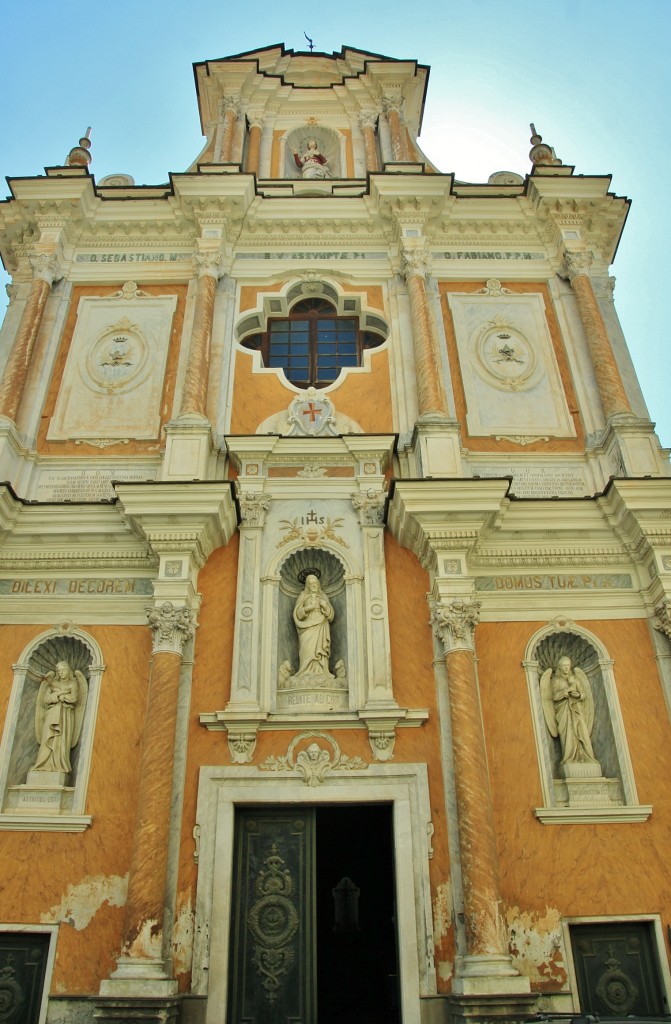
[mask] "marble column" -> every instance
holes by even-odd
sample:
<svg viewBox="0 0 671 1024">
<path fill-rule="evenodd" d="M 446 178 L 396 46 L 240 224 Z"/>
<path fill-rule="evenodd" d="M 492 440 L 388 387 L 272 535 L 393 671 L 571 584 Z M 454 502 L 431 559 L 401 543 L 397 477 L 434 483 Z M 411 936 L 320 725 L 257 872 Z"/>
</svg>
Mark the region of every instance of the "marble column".
<svg viewBox="0 0 671 1024">
<path fill-rule="evenodd" d="M 456 597 L 449 603 L 438 602 L 433 609 L 433 627 L 445 649 L 449 696 L 460 853 L 461 859 L 467 954 L 457 973 L 465 977 L 511 978 L 517 975 L 510 958 L 500 913 L 501 895 L 493 810 L 475 665 L 474 631 L 479 618 L 480 603 Z"/>
<path fill-rule="evenodd" d="M 374 111 L 364 112 L 359 114 L 359 124 L 363 135 L 365 151 L 366 165 L 367 172 L 374 172 L 379 170 L 376 144 L 375 139 L 375 128 L 378 116 Z"/>
<path fill-rule="evenodd" d="M 593 288 L 589 273 L 592 256 L 588 253 L 565 251 L 564 256 L 565 273 L 571 284 L 586 337 L 606 420 L 617 414 L 631 414 L 632 410 L 616 363 L 607 331 Z"/>
<path fill-rule="evenodd" d="M 260 160 L 260 146 L 263 122 L 261 118 L 257 117 L 249 116 L 249 128 L 248 143 L 246 159 L 246 171 L 259 176 Z"/>
<path fill-rule="evenodd" d="M 211 338 L 215 296 L 218 278 L 222 275 L 222 254 L 218 251 L 213 253 L 199 252 L 194 255 L 194 262 L 197 268 L 198 278 L 193 324 L 189 349 L 187 367 L 180 409 L 180 416 L 195 415 L 207 418 L 207 392 L 209 372 Z"/>
<path fill-rule="evenodd" d="M 168 600 L 148 610 L 148 621 L 153 633 L 153 654 L 143 737 L 137 813 L 124 922 L 122 954 L 116 975 L 142 973 L 144 960 L 147 977 L 162 973 L 162 947 L 172 794 L 173 764 L 180 670 L 184 645 L 194 637 L 193 613 L 187 606 L 176 607 Z M 133 972 L 124 972 L 124 961 L 135 961 Z"/>
<path fill-rule="evenodd" d="M 222 163 L 231 163 L 233 159 L 233 150 L 235 129 L 239 112 L 239 102 L 237 98 L 232 96 L 222 97 L 220 108 L 223 114 L 223 124 L 220 161 Z"/>
<path fill-rule="evenodd" d="M 383 107 L 387 117 L 390 129 L 392 152 L 394 162 L 400 162 L 407 161 L 408 157 L 405 130 L 402 124 L 401 119 L 402 99 L 385 97 L 383 101 Z"/>
<path fill-rule="evenodd" d="M 430 414 L 448 415 L 441 369 L 440 357 L 430 315 L 425 280 L 429 254 L 424 250 L 418 249 L 409 251 L 402 250 L 402 272 L 406 280 L 411 309 L 413 344 L 417 389 L 418 413 L 420 417 Z"/>
<path fill-rule="evenodd" d="M 9 355 L 0 386 L 0 414 L 15 423 L 25 387 L 31 360 L 42 321 L 45 307 L 53 283 L 62 277 L 56 255 L 40 254 L 29 259 L 33 270 L 33 280 L 12 348 Z"/>
</svg>

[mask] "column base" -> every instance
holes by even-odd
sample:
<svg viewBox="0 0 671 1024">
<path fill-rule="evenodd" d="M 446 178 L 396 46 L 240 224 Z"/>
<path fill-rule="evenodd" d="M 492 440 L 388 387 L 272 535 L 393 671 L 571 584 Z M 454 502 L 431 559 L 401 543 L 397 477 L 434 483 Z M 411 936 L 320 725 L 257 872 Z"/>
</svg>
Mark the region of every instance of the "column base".
<svg viewBox="0 0 671 1024">
<path fill-rule="evenodd" d="M 514 1024 L 523 1024 L 536 1009 L 537 996 L 531 993 L 521 994 L 461 995 L 454 993 L 448 997 L 448 1018 L 451 1024 L 479 1024 L 484 1021 L 490 1022 L 494 1020 Z"/>
<path fill-rule="evenodd" d="M 472 996 L 491 996 L 528 995 L 530 991 L 530 983 L 527 977 L 519 974 L 513 966 L 511 957 L 507 955 L 487 954 L 479 954 L 457 958 L 455 966 L 457 972 L 452 984 L 452 990 L 455 995 Z"/>
<path fill-rule="evenodd" d="M 136 1021 L 148 1024 L 177 1024 L 180 1017 L 181 998 L 175 997 L 171 998 L 159 997 L 111 997 L 103 998 L 99 997 L 95 1004 L 93 1015 L 93 1020 L 99 1022 L 110 1022 L 110 1024 L 129 1024 Z"/>
<path fill-rule="evenodd" d="M 131 998 L 165 998 L 177 995 L 178 981 L 169 977 L 162 958 L 128 957 L 120 956 L 117 961 L 117 967 L 110 977 L 101 981 L 100 988 L 100 996 L 118 999 Z"/>
</svg>

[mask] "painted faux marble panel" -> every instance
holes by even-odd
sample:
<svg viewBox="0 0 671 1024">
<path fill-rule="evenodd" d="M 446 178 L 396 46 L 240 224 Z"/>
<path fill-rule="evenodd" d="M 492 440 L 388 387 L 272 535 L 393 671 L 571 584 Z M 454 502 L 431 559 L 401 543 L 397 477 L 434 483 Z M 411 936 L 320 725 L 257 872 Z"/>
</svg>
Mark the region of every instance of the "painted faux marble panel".
<svg viewBox="0 0 671 1024">
<path fill-rule="evenodd" d="M 490 436 L 498 434 L 518 434 L 557 437 L 573 437 L 575 432 L 565 396 L 546 318 L 542 296 L 538 294 L 492 296 L 454 293 L 449 295 L 449 304 L 453 317 L 467 408 L 468 433 L 473 436 Z"/>
<path fill-rule="evenodd" d="M 157 438 L 160 424 L 160 404 L 172 322 L 177 303 L 177 296 L 149 296 L 138 291 L 129 300 L 124 289 L 117 297 L 83 297 L 80 301 L 76 324 L 53 418 L 48 433 L 48 440 L 90 437 L 93 423 L 97 432 L 109 437 L 136 439 Z"/>
</svg>

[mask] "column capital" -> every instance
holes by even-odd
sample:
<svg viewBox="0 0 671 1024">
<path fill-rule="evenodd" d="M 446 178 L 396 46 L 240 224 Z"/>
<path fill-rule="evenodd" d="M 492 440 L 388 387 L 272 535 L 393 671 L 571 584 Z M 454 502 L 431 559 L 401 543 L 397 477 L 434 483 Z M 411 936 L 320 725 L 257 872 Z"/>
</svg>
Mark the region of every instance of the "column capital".
<svg viewBox="0 0 671 1024">
<path fill-rule="evenodd" d="M 225 275 L 224 259 L 221 251 L 218 250 L 213 252 L 196 251 L 193 255 L 193 263 L 197 278 L 208 276 L 218 280 Z"/>
<path fill-rule="evenodd" d="M 389 96 L 385 95 L 382 99 L 382 106 L 385 114 L 396 113 L 400 116 L 402 114 L 403 106 L 403 96 Z"/>
<path fill-rule="evenodd" d="M 56 254 L 39 253 L 28 257 L 33 273 L 34 280 L 44 280 L 50 285 L 63 278 L 64 272 L 60 264 Z"/>
<path fill-rule="evenodd" d="M 458 650 L 475 651 L 474 632 L 479 620 L 481 602 L 456 597 L 448 604 L 439 601 L 433 606 L 432 617 L 432 623 L 436 636 L 443 643 L 446 655 Z"/>
<path fill-rule="evenodd" d="M 264 525 L 265 515 L 269 508 L 271 503 L 271 496 L 253 491 L 243 491 L 239 488 L 237 496 L 240 509 L 241 521 L 241 527 L 261 527 Z"/>
<path fill-rule="evenodd" d="M 149 627 L 152 631 L 152 653 L 173 653 L 181 657 L 186 643 L 194 637 L 196 627 L 192 610 L 186 606 L 175 607 L 171 601 L 165 601 L 155 606 L 149 606 L 146 613 Z"/>
<path fill-rule="evenodd" d="M 264 118 L 263 113 L 258 111 L 254 112 L 248 111 L 246 116 L 250 128 L 257 128 L 262 130 L 264 125 Z"/>
<path fill-rule="evenodd" d="M 653 621 L 653 625 L 655 629 L 663 633 L 671 643 L 671 598 L 664 598 L 660 604 L 655 607 L 654 612 L 656 617 Z"/>
<path fill-rule="evenodd" d="M 592 260 L 592 254 L 588 252 L 581 252 L 568 250 L 564 250 L 563 256 L 562 275 L 568 278 L 571 284 L 576 277 L 583 276 L 589 277 Z"/>
<path fill-rule="evenodd" d="M 239 115 L 241 109 L 241 105 L 239 96 L 231 95 L 222 96 L 219 103 L 219 112 L 221 117 L 224 117 L 227 113 L 232 112 L 235 114 L 236 120 Z"/>
<path fill-rule="evenodd" d="M 378 117 L 379 115 L 377 111 L 371 110 L 367 111 L 361 111 L 358 115 L 358 121 L 359 125 L 362 130 L 369 129 L 374 130 L 376 126 Z"/>
<path fill-rule="evenodd" d="M 354 510 L 358 513 L 361 526 L 372 527 L 383 527 L 386 494 L 383 490 L 375 488 L 369 488 L 362 492 L 352 494 L 352 503 Z"/>
<path fill-rule="evenodd" d="M 431 258 L 429 252 L 423 249 L 404 250 L 401 251 L 401 272 L 407 281 L 408 277 L 416 276 L 425 279 L 430 269 Z"/>
</svg>

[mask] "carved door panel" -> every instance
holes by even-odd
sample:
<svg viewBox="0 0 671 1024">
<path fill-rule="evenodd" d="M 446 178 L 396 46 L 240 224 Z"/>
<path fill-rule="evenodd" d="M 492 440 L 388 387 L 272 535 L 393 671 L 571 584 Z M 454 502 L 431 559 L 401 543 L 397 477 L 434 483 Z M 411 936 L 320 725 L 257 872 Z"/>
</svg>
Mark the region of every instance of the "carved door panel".
<svg viewBox="0 0 671 1024">
<path fill-rule="evenodd" d="M 653 927 L 645 922 L 623 922 L 611 924 L 588 924 L 571 926 L 570 932 L 577 980 L 581 1011 L 605 1016 L 648 1015 L 661 1015 L 668 1012 L 660 977 Z"/>
<path fill-rule="evenodd" d="M 30 934 L 0 933 L 0 1021 L 4 1024 L 37 1024 L 40 1011 L 49 945 L 49 935 L 42 933 Z"/>
<path fill-rule="evenodd" d="M 230 981 L 230 1012 L 227 1019 L 233 1024 L 283 1024 L 290 1021 L 296 1024 L 312 1024 L 315 1020 L 315 978 L 316 964 L 314 918 L 315 813 L 313 808 L 290 808 L 286 810 L 241 810 L 236 817 L 236 835 L 234 857 Z"/>
</svg>

